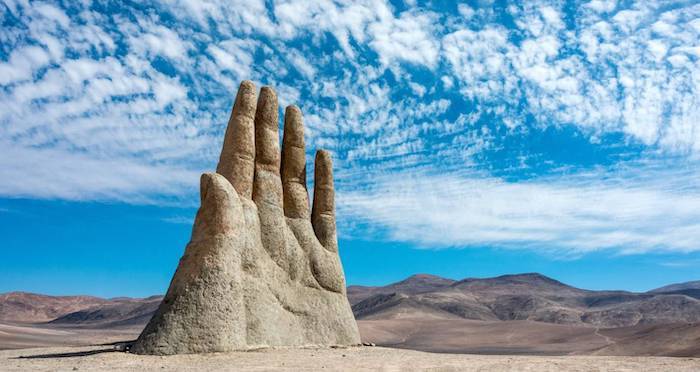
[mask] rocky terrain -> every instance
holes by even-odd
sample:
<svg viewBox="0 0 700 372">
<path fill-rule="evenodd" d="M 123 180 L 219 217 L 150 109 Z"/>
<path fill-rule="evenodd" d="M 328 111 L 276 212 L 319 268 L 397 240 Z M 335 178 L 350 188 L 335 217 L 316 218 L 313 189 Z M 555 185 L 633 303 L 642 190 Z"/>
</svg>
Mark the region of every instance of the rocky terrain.
<svg viewBox="0 0 700 372">
<path fill-rule="evenodd" d="M 67 326 L 72 327 L 79 326 L 87 328 L 110 328 L 124 326 L 143 326 L 151 317 L 162 300 L 163 296 L 153 296 L 146 298 L 132 298 L 124 297 L 108 299 L 86 296 L 52 296 L 21 292 L 0 293 L 0 322 L 4 323 L 27 324 L 44 324 L 48 326 Z"/>
<path fill-rule="evenodd" d="M 352 286 L 347 289 L 357 319 L 393 319 L 411 317 L 416 313 L 438 319 L 463 319 L 487 321 L 516 321 L 525 320 L 558 324 L 587 325 L 603 328 L 626 327 L 642 324 L 689 323 L 700 322 L 700 290 L 680 285 L 666 287 L 644 293 L 635 293 L 623 291 L 593 291 L 576 288 L 539 274 L 520 274 L 484 279 L 466 279 L 458 281 L 427 275 L 416 275 L 397 283 L 382 287 L 370 287 Z"/>
<path fill-rule="evenodd" d="M 51 296 L 22 292 L 9 292 L 11 293 L 0 294 L 0 321 L 11 322 L 44 322 L 52 320 L 63 315 L 84 309 L 94 307 L 99 307 L 108 303 L 109 300 L 88 296 Z"/>
<path fill-rule="evenodd" d="M 687 356 L 700 356 L 700 301 L 692 282 L 673 285 L 642 293 L 619 291 L 594 291 L 575 288 L 539 274 L 508 275 L 494 278 L 455 280 L 420 274 L 386 286 L 349 286 L 347 291 L 363 340 L 385 346 L 437 352 L 495 354 L 563 355 L 574 354 Z M 76 345 L 134 339 L 156 309 L 161 297 L 102 299 L 82 296 L 56 297 L 14 292 L 0 296 L 0 349 L 35 346 Z"/>
<path fill-rule="evenodd" d="M 144 299 L 124 298 L 119 298 L 108 301 L 97 306 L 93 306 L 64 314 L 48 322 L 49 325 L 81 326 L 87 328 L 108 328 L 138 326 L 143 326 L 153 315 L 163 298 L 162 296 L 152 296 Z"/>
</svg>

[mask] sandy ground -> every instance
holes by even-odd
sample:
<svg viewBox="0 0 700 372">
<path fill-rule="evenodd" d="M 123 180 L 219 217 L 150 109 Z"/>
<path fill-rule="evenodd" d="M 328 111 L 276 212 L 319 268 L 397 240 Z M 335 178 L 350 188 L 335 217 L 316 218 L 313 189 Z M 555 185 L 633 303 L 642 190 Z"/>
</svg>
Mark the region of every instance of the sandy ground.
<svg viewBox="0 0 700 372">
<path fill-rule="evenodd" d="M 583 356 L 574 355 L 556 356 L 581 349 L 597 348 L 611 342 L 594 329 L 582 329 L 540 324 L 513 323 L 504 328 L 502 324 L 479 323 L 468 327 L 455 327 L 451 324 L 398 321 L 359 321 L 364 340 L 405 348 L 421 348 L 442 353 L 434 353 L 383 347 L 357 347 L 337 349 L 283 349 L 201 355 L 187 355 L 163 357 L 135 355 L 117 351 L 106 343 L 135 339 L 141 327 L 117 329 L 64 328 L 27 324 L 0 324 L 0 349 L 8 348 L 16 350 L 0 350 L 0 371 L 33 370 L 48 371 L 103 370 L 130 371 L 251 370 L 255 371 L 268 370 L 308 371 L 313 370 L 375 370 L 398 371 L 411 370 L 466 371 L 700 371 L 700 358 L 663 357 Z M 500 355 L 455 354 L 456 352 Z M 654 340 L 653 349 L 659 349 L 658 340 Z M 697 344 L 697 338 L 693 338 L 690 343 Z M 666 341 L 680 343 L 675 338 Z"/>
<path fill-rule="evenodd" d="M 130 327 L 114 329 L 95 329 L 71 327 L 51 327 L 42 324 L 0 323 L 0 350 L 7 349 L 17 349 L 37 347 L 66 346 L 74 346 L 93 345 L 135 339 L 140 332 L 142 327 Z"/>
<path fill-rule="evenodd" d="M 437 319 L 385 319 L 381 320 L 362 320 L 358 322 L 363 341 L 389 347 L 443 353 L 489 354 L 502 355 L 550 355 L 589 354 L 593 351 L 607 346 L 615 341 L 598 332 L 597 328 L 572 325 L 565 325 L 526 321 L 478 321 L 458 319 L 443 320 Z"/>
<path fill-rule="evenodd" d="M 143 356 L 114 351 L 110 347 L 98 346 L 94 347 L 70 347 L 44 348 L 0 351 L 0 368 L 4 371 L 35 370 L 58 371 L 140 371 L 163 370 L 169 371 L 250 370 L 254 371 L 275 370 L 299 371 L 362 370 L 404 371 L 409 370 L 456 371 L 655 371 L 700 371 L 700 359 L 687 358 L 641 357 L 565 356 L 560 357 L 475 355 L 461 354 L 443 354 L 377 347 L 356 347 L 336 349 L 270 349 L 246 352 L 217 353 L 204 355 L 152 356 Z"/>
</svg>

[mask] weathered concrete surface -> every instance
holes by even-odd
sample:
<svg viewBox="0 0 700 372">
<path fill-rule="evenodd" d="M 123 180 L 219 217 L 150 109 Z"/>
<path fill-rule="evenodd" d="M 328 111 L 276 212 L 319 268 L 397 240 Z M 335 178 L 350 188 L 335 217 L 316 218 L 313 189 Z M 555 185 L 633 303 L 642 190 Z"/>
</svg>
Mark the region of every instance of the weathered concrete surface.
<svg viewBox="0 0 700 372">
<path fill-rule="evenodd" d="M 335 226 L 333 178 L 330 154 L 321 150 L 316 155 L 314 206 L 311 214 L 306 184 L 306 166 L 302 114 L 296 106 L 286 108 L 282 152 L 279 148 L 277 96 L 271 88 L 264 87 L 256 101 L 254 84 L 245 80 L 240 86 L 226 133 L 217 173 L 205 173 L 201 179 L 201 206 L 197 214 L 191 238 L 161 305 L 132 348 L 132 352 L 143 354 L 171 354 L 227 351 L 276 346 L 323 346 L 360 344 L 360 339 L 356 323 L 346 296 L 344 275 L 339 258 Z"/>
</svg>

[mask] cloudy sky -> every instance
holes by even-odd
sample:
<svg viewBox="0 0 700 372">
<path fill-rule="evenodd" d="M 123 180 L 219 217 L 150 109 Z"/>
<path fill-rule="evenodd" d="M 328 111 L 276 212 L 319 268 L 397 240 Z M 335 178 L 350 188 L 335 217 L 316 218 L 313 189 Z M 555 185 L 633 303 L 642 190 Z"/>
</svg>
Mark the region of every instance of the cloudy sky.
<svg viewBox="0 0 700 372">
<path fill-rule="evenodd" d="M 228 1 L 172 0 L 145 2 L 29 2 L 5 0 L 0 7 L 0 228 L 0 292 L 17 289 L 59 293 L 91 293 L 101 295 L 146 295 L 163 291 L 186 242 L 196 208 L 199 173 L 214 169 L 236 88 L 243 78 L 276 88 L 282 105 L 297 104 L 304 111 L 309 162 L 315 148 L 325 148 L 334 153 L 342 255 L 350 284 L 385 283 L 419 271 L 460 278 L 537 271 L 583 287 L 644 290 L 670 282 L 700 278 L 700 5 L 693 1 L 524 1 L 519 3 L 482 0 L 459 5 L 417 1 Z"/>
</svg>

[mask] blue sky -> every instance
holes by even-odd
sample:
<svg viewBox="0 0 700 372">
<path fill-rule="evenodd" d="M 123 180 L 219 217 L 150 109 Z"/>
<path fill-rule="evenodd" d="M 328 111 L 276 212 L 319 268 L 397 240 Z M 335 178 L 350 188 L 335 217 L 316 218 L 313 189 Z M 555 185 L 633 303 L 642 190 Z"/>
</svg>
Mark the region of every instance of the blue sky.
<svg viewBox="0 0 700 372">
<path fill-rule="evenodd" d="M 460 5 L 417 1 L 168 1 L 157 2 L 41 2 L 5 1 L 0 8 L 0 229 L 0 291 L 24 290 L 58 294 L 85 293 L 107 296 L 142 296 L 163 292 L 188 239 L 196 207 L 199 173 L 214 169 L 235 90 L 242 79 L 276 87 L 282 106 L 295 103 L 304 111 L 309 162 L 315 148 L 326 148 L 334 154 L 341 252 L 349 284 L 383 284 L 420 271 L 457 278 L 537 271 L 581 287 L 644 290 L 672 282 L 700 279 L 700 5 L 692 1 L 526 1 L 522 2 L 472 1 Z"/>
</svg>

